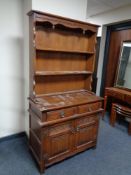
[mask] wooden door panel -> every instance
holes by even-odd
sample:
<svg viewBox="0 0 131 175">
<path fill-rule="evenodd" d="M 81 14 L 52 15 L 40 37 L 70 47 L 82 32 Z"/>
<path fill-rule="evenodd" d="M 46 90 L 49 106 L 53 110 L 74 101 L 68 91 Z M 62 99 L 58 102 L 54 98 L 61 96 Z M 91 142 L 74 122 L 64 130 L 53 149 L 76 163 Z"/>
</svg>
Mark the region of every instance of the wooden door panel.
<svg viewBox="0 0 131 175">
<path fill-rule="evenodd" d="M 89 117 L 85 117 L 77 120 L 76 123 L 76 149 L 77 149 L 88 146 L 88 144 L 92 143 L 96 140 L 97 136 L 98 128 L 98 120 L 97 116 L 90 116 L 92 117 L 87 116 Z"/>
<path fill-rule="evenodd" d="M 84 146 L 85 148 L 86 144 L 88 147 L 88 144 L 94 142 L 96 140 L 97 134 L 97 125 L 95 124 L 92 125 L 83 127 L 84 128 L 79 128 L 81 129 L 77 132 L 76 137 L 76 145 L 77 149 L 82 147 Z"/>
<path fill-rule="evenodd" d="M 70 153 L 72 151 L 73 147 L 73 122 L 71 121 L 69 122 L 61 123 L 51 127 L 46 130 L 48 130 L 48 134 L 43 138 L 43 150 L 45 155 L 46 153 L 46 158 L 45 162 L 47 163 L 51 163 L 53 161 L 58 158 L 64 157 L 65 155 Z"/>
</svg>

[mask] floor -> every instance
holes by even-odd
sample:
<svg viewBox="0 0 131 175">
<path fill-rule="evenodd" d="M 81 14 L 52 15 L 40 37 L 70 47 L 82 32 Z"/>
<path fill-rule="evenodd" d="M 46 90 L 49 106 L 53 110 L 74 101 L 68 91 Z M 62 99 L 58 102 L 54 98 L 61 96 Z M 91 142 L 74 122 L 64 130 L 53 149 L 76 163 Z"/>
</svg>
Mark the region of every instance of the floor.
<svg viewBox="0 0 131 175">
<path fill-rule="evenodd" d="M 104 121 L 101 120 L 100 124 L 98 142 L 97 148 L 95 150 L 91 149 L 88 150 L 73 157 L 61 162 L 46 169 L 45 174 L 46 175 L 79 175 L 131 175 L 131 136 L 128 135 L 126 130 L 122 130 L 117 127 L 114 128 L 110 126 L 107 119 Z M 39 172 L 37 168 L 36 164 L 31 155 L 28 149 L 28 143 L 26 137 L 22 137 L 8 141 L 3 141 L 0 145 L 0 175 L 39 175 Z"/>
</svg>

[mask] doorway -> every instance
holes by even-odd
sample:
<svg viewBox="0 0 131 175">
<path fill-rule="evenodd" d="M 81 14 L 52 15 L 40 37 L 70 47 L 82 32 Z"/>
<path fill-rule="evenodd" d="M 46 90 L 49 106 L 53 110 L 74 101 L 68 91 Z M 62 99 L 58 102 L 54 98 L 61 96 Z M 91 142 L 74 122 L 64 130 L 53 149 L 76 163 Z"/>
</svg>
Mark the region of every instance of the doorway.
<svg viewBox="0 0 131 175">
<path fill-rule="evenodd" d="M 106 39 L 105 48 L 104 57 L 102 73 L 102 78 L 100 91 L 100 95 L 103 96 L 104 96 L 104 89 L 107 87 L 113 87 L 115 82 L 115 77 L 117 69 L 117 67 L 119 59 L 120 50 L 122 42 L 127 40 L 131 40 L 131 21 L 129 22 L 121 23 L 113 25 L 108 26 L 107 29 Z"/>
</svg>

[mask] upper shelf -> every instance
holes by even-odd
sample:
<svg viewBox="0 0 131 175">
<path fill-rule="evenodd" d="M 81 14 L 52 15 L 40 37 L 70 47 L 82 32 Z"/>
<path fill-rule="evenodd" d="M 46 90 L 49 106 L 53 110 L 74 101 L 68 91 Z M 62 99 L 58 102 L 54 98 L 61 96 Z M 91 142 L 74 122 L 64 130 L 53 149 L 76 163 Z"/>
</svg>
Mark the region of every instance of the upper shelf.
<svg viewBox="0 0 131 175">
<path fill-rule="evenodd" d="M 85 35 L 90 36 L 97 33 L 95 32 L 97 31 L 94 31 L 90 29 L 84 28 L 80 26 L 77 26 L 73 24 L 72 26 L 68 24 L 61 24 L 57 23 L 59 24 L 54 24 L 48 21 L 43 21 L 45 22 L 41 21 L 43 22 L 37 22 L 36 24 L 36 28 L 37 30 L 42 29 L 51 29 L 60 30 L 68 32 L 72 32 L 74 33 L 81 34 Z"/>
<path fill-rule="evenodd" d="M 46 76 L 59 75 L 77 75 L 84 74 L 82 75 L 86 74 L 84 75 L 89 75 L 93 73 L 90 71 L 37 71 L 36 70 L 35 75 L 40 76 Z"/>
<path fill-rule="evenodd" d="M 95 53 L 96 52 L 86 51 L 70 50 L 61 50 L 48 48 L 44 49 L 39 47 L 40 48 L 36 47 L 36 50 L 39 51 L 44 51 L 49 52 L 47 51 L 52 52 L 59 52 L 68 53 L 72 53 L 76 54 L 74 53 L 79 54 L 89 54 L 90 55 Z"/>
<path fill-rule="evenodd" d="M 54 29 L 54 28 L 65 29 L 63 28 L 67 29 L 81 32 L 84 34 L 90 33 L 94 34 L 92 33 L 97 33 L 97 29 L 96 26 L 88 23 L 84 23 L 76 21 L 69 21 L 68 19 L 68 21 L 64 19 L 61 19 L 61 20 L 54 17 L 53 18 L 48 16 L 49 17 L 45 16 L 43 18 L 43 14 L 42 16 L 38 14 L 36 16 L 36 24 L 37 26 L 41 25 L 39 26 L 44 26 L 45 28 L 45 26 L 50 28 L 50 27 Z"/>
</svg>

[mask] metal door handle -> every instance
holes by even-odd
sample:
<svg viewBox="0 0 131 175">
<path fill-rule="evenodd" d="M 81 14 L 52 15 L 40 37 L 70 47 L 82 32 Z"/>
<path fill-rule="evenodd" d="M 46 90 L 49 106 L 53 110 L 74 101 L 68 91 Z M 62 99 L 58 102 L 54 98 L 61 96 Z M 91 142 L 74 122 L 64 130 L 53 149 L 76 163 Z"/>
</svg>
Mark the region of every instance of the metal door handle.
<svg viewBox="0 0 131 175">
<path fill-rule="evenodd" d="M 60 113 L 61 118 L 64 118 L 65 117 L 65 113 L 66 112 L 62 111 Z"/>
<path fill-rule="evenodd" d="M 80 130 L 79 126 L 78 128 L 77 126 L 76 131 L 79 132 Z"/>
</svg>

